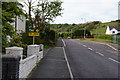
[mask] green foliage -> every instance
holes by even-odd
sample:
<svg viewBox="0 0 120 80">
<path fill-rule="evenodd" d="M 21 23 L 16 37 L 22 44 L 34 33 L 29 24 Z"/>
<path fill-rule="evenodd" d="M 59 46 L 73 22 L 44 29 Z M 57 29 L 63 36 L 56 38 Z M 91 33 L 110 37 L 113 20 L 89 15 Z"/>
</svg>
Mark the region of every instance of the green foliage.
<svg viewBox="0 0 120 80">
<path fill-rule="evenodd" d="M 13 35 L 12 38 L 12 40 L 11 38 L 9 43 L 8 43 L 10 47 L 14 46 L 23 47 L 23 48 L 27 46 L 26 45 L 22 43 L 21 38 L 21 37 L 18 33 L 17 35 Z"/>
<path fill-rule="evenodd" d="M 21 35 L 19 34 L 15 35 L 15 33 L 10 40 L 10 42 L 8 42 L 8 46 L 11 47 L 15 46 L 20 47 L 24 48 L 23 49 L 23 53 L 25 53 L 22 55 L 27 55 L 27 44 L 23 44 L 21 39 L 22 39 Z"/>
<path fill-rule="evenodd" d="M 75 30 L 73 33 L 74 36 L 84 36 L 84 30 Z M 90 31 L 86 30 L 85 32 L 85 36 L 91 36 L 91 35 Z"/>
<path fill-rule="evenodd" d="M 113 35 L 97 35 L 93 37 L 96 38 L 109 40 L 112 40 L 113 39 Z"/>
<path fill-rule="evenodd" d="M 34 22 L 35 26 L 40 27 L 38 28 L 43 29 L 45 25 L 51 21 L 55 21 L 54 20 L 57 16 L 61 16 L 62 14 L 61 10 L 62 12 L 62 6 L 61 8 L 62 2 L 58 0 L 52 1 L 45 0 L 41 2 L 41 0 L 37 5 L 37 9 L 36 7 L 33 11 L 35 15 L 35 17 Z"/>
<path fill-rule="evenodd" d="M 2 45 L 2 51 L 4 52 L 6 47 L 10 46 L 14 44 L 17 44 L 15 43 L 8 43 L 7 39 L 7 35 L 12 36 L 13 36 L 14 32 L 15 33 L 13 25 L 10 23 L 12 23 L 16 20 L 13 19 L 17 16 L 23 15 L 24 14 L 22 9 L 17 6 L 21 6 L 22 8 L 22 4 L 21 4 L 17 2 L 2 2 L 2 11 L 0 8 L 0 10 L 2 13 L 2 42 L 3 40 Z"/>
<path fill-rule="evenodd" d="M 40 36 L 36 36 L 35 39 L 35 44 L 53 44 L 54 45 L 57 39 L 57 35 L 58 36 L 55 31 L 51 30 L 48 29 L 50 28 L 45 28 L 45 30 L 41 32 L 39 32 L 40 34 Z M 22 41 L 23 43 L 28 45 L 32 44 L 33 40 L 33 37 L 29 36 L 28 37 L 28 32 L 26 33 L 22 33 Z"/>
<path fill-rule="evenodd" d="M 59 32 L 59 37 L 65 38 L 70 37 L 72 37 L 73 34 L 70 32 L 61 32 L 60 34 Z"/>
</svg>

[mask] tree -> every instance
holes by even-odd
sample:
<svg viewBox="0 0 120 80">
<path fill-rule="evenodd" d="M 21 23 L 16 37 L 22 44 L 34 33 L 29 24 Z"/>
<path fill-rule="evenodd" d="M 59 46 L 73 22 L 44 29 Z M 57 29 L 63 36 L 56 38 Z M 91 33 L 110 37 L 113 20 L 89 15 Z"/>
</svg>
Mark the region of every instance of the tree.
<svg viewBox="0 0 120 80">
<path fill-rule="evenodd" d="M 61 16 L 62 15 L 61 10 L 62 12 L 62 7 L 61 6 L 62 2 L 61 1 L 57 1 L 57 0 L 56 1 L 52 1 L 44 0 L 45 1 L 41 0 L 43 1 L 39 1 L 37 6 L 38 7 L 34 9 L 35 19 L 34 21 L 35 25 L 36 26 L 40 28 L 41 29 L 43 29 L 45 25 L 51 21 L 55 21 L 54 20 L 57 16 Z"/>
<path fill-rule="evenodd" d="M 2 42 L 3 40 L 2 45 L 3 50 L 4 52 L 4 48 L 8 46 L 7 39 L 7 35 L 11 36 L 11 38 L 14 33 L 15 33 L 13 25 L 11 23 L 15 22 L 15 20 L 14 20 L 16 16 L 24 15 L 23 10 L 19 7 L 21 6 L 22 8 L 22 4 L 21 4 L 17 2 L 3 2 L 2 5 L 2 12 L 1 10 L 2 14 Z"/>
<path fill-rule="evenodd" d="M 84 30 L 76 30 L 73 32 L 74 36 L 84 36 Z M 91 36 L 91 35 L 90 31 L 86 30 L 85 32 L 85 36 Z"/>
<path fill-rule="evenodd" d="M 35 0 L 34 2 L 31 0 L 27 0 L 27 2 L 23 2 L 27 5 L 28 9 L 29 21 L 29 27 L 30 25 L 33 29 L 33 22 L 31 13 L 33 9 L 34 6 L 32 5 L 37 1 Z"/>
</svg>

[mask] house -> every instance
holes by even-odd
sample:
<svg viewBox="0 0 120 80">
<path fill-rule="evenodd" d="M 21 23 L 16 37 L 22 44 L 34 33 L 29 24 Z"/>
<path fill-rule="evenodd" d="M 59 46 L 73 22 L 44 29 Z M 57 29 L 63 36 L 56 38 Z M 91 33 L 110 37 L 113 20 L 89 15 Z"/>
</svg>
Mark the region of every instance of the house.
<svg viewBox="0 0 120 80">
<path fill-rule="evenodd" d="M 21 17 L 16 16 L 18 17 L 14 18 L 15 22 L 10 24 L 13 25 L 14 29 L 14 30 L 17 34 L 22 33 L 24 33 L 26 30 L 26 17 L 23 15 L 19 16 Z M 11 37 L 8 35 L 7 36 L 7 41 L 10 42 Z"/>
<path fill-rule="evenodd" d="M 111 35 L 120 33 L 120 26 L 107 26 L 106 33 L 104 34 L 108 35 Z"/>
<path fill-rule="evenodd" d="M 19 16 L 21 17 L 16 16 L 15 20 L 14 18 L 15 22 L 13 23 L 12 24 L 15 29 L 13 29 L 17 32 L 15 33 L 22 33 L 26 31 L 26 17 L 23 15 Z"/>
</svg>

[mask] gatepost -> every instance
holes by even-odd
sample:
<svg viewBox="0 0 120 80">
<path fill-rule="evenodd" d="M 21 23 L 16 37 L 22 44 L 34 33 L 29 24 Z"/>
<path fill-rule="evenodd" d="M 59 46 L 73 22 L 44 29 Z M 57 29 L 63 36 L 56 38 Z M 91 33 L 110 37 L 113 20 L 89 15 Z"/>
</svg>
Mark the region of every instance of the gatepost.
<svg viewBox="0 0 120 80">
<path fill-rule="evenodd" d="M 10 79 L 14 79 L 18 80 L 19 78 L 19 67 L 20 59 L 22 59 L 23 49 L 24 48 L 18 47 L 10 47 L 6 48 L 6 54 L 2 56 L 2 79 L 4 80 L 4 79 L 6 80 Z"/>
</svg>

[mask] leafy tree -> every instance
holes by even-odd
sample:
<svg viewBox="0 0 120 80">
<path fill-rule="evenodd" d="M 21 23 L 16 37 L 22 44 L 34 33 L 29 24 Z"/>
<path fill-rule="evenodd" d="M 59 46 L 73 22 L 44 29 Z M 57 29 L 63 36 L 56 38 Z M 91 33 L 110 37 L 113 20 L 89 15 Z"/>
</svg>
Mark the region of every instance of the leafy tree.
<svg viewBox="0 0 120 80">
<path fill-rule="evenodd" d="M 62 12 L 62 7 L 61 6 L 62 2 L 60 1 L 55 0 L 57 1 L 51 1 L 45 0 L 41 2 L 40 0 L 38 3 L 37 8 L 34 9 L 35 19 L 34 21 L 35 25 L 41 29 L 43 29 L 45 25 L 51 21 L 55 21 L 54 20 L 57 16 L 61 16 L 62 15 L 61 10 Z"/>
<path fill-rule="evenodd" d="M 5 48 L 5 47 L 9 46 L 7 42 L 7 35 L 11 36 L 15 33 L 13 25 L 11 23 L 15 22 L 15 20 L 14 20 L 16 16 L 24 15 L 23 10 L 19 7 L 23 7 L 23 5 L 17 2 L 3 2 L 2 5 L 2 12 L 1 10 L 2 14 L 2 47 L 4 52 Z"/>
</svg>

